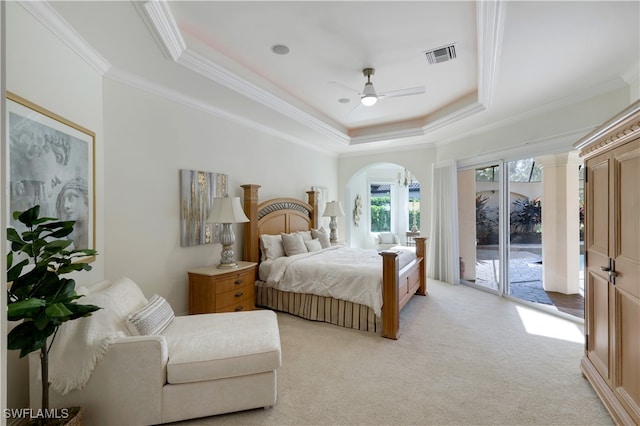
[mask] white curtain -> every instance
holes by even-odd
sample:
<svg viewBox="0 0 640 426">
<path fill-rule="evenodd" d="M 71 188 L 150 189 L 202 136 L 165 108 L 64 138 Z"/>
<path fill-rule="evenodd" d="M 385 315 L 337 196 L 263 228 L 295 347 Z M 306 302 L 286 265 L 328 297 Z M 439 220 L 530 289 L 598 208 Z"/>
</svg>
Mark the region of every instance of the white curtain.
<svg viewBox="0 0 640 426">
<path fill-rule="evenodd" d="M 438 280 L 457 285 L 460 281 L 458 238 L 457 178 L 457 169 L 455 161 L 435 165 L 433 172 L 433 204 L 431 220 L 431 231 L 427 266 L 428 276 Z"/>
</svg>

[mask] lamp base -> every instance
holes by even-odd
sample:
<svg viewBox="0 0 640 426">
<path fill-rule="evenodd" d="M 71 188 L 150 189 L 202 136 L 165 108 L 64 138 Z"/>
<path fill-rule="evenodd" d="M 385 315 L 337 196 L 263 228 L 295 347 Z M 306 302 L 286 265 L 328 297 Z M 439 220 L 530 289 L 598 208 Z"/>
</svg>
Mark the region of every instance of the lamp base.
<svg viewBox="0 0 640 426">
<path fill-rule="evenodd" d="M 334 244 L 338 243 L 337 230 L 337 223 L 336 216 L 331 216 L 330 219 L 330 225 L 329 223 L 330 231 L 330 243 Z"/>
<path fill-rule="evenodd" d="M 233 269 L 238 267 L 239 266 L 235 263 L 229 264 L 222 264 L 222 263 L 217 266 L 218 269 Z"/>
<path fill-rule="evenodd" d="M 220 263 L 217 268 L 224 269 L 229 269 L 238 267 L 235 261 L 235 256 L 233 248 L 233 242 L 230 244 L 223 244 Z"/>
</svg>

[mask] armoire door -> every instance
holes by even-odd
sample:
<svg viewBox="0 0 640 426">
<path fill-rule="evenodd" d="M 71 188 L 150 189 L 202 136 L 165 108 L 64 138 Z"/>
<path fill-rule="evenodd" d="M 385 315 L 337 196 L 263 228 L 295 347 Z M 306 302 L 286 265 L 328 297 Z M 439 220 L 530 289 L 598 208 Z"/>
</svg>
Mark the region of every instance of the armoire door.
<svg viewBox="0 0 640 426">
<path fill-rule="evenodd" d="M 613 382 L 612 388 L 618 399 L 625 407 L 636 423 L 640 425 L 640 216 L 640 138 L 613 149 L 612 155 L 614 198 L 613 221 L 614 219 L 615 244 L 612 248 L 613 266 L 612 264 L 615 311 L 613 334 L 613 343 L 615 351 Z"/>
<path fill-rule="evenodd" d="M 585 274 L 585 289 L 587 293 L 585 298 L 586 326 L 587 331 L 586 352 L 587 356 L 602 378 L 611 386 L 611 363 L 612 359 L 610 327 L 613 308 L 613 289 L 609 281 L 610 255 L 610 248 L 613 243 L 610 218 L 612 183 L 610 179 L 610 168 L 611 157 L 610 152 L 593 157 L 587 161 L 585 192 L 587 210 L 585 216 L 586 223 L 585 248 L 587 260 Z"/>
</svg>

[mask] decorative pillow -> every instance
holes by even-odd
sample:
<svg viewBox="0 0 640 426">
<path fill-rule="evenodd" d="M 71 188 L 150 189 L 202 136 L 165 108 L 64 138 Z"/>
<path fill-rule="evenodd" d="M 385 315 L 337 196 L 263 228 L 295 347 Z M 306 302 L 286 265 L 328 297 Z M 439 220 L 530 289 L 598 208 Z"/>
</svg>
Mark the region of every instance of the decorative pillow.
<svg viewBox="0 0 640 426">
<path fill-rule="evenodd" d="M 156 335 L 160 333 L 172 322 L 175 317 L 174 311 L 166 300 L 159 295 L 155 294 L 150 300 L 148 304 L 141 309 L 131 313 L 127 316 L 126 321 L 127 327 L 131 335 Z"/>
<path fill-rule="evenodd" d="M 140 309 L 146 305 L 148 301 L 137 284 L 134 281 L 127 277 L 123 277 L 114 281 L 112 284 L 101 291 L 106 295 L 112 298 L 117 314 L 124 320 L 128 314 Z"/>
<path fill-rule="evenodd" d="M 299 235 L 302 237 L 303 241 L 309 241 L 313 239 L 313 238 L 310 231 L 299 231 L 294 233 L 297 235 Z"/>
<path fill-rule="evenodd" d="M 313 240 L 304 241 L 304 243 L 308 252 L 313 252 L 322 250 L 322 247 L 320 242 L 319 239 L 311 239 Z"/>
<path fill-rule="evenodd" d="M 395 244 L 396 242 L 395 236 L 393 233 L 389 232 L 382 232 L 380 233 L 379 234 L 379 240 L 380 244 Z"/>
<path fill-rule="evenodd" d="M 268 260 L 272 260 L 277 258 L 285 256 L 284 245 L 283 247 L 282 237 L 279 235 L 274 235 L 262 234 L 260 237 L 260 245 L 262 253 L 262 261 Z"/>
<path fill-rule="evenodd" d="M 318 239 L 323 249 L 331 247 L 331 245 L 329 235 L 326 230 L 322 227 L 319 229 L 312 229 L 311 232 L 313 239 Z"/>
<path fill-rule="evenodd" d="M 307 249 L 301 236 L 296 234 L 287 234 L 283 233 L 281 234 L 284 250 L 287 256 L 291 256 L 303 253 L 307 253 Z"/>
</svg>

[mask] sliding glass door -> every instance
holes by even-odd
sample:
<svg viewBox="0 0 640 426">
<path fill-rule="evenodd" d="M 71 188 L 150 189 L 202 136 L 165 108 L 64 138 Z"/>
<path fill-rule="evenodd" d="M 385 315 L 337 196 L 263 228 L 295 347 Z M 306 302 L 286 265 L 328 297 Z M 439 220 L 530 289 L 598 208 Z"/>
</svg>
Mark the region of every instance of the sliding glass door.
<svg viewBox="0 0 640 426">
<path fill-rule="evenodd" d="M 532 158 L 505 163 L 501 162 L 458 172 L 460 256 L 461 280 L 500 294 L 506 294 L 536 302 L 545 303 L 542 287 L 541 205 L 542 185 L 540 168 Z"/>
<path fill-rule="evenodd" d="M 495 164 L 474 170 L 475 200 L 475 253 L 476 257 L 475 268 L 475 284 L 494 290 L 499 291 L 500 278 L 501 274 L 500 267 L 500 238 L 501 218 L 500 214 L 501 196 L 500 176 L 501 172 L 501 165 Z"/>
<path fill-rule="evenodd" d="M 543 288 L 542 281 L 542 190 L 542 171 L 540 166 L 532 157 L 507 163 L 509 173 L 507 185 L 509 194 L 508 205 L 509 232 L 508 239 L 508 284 L 505 288 L 505 293 L 526 301 L 550 305 L 552 302 Z"/>
</svg>

